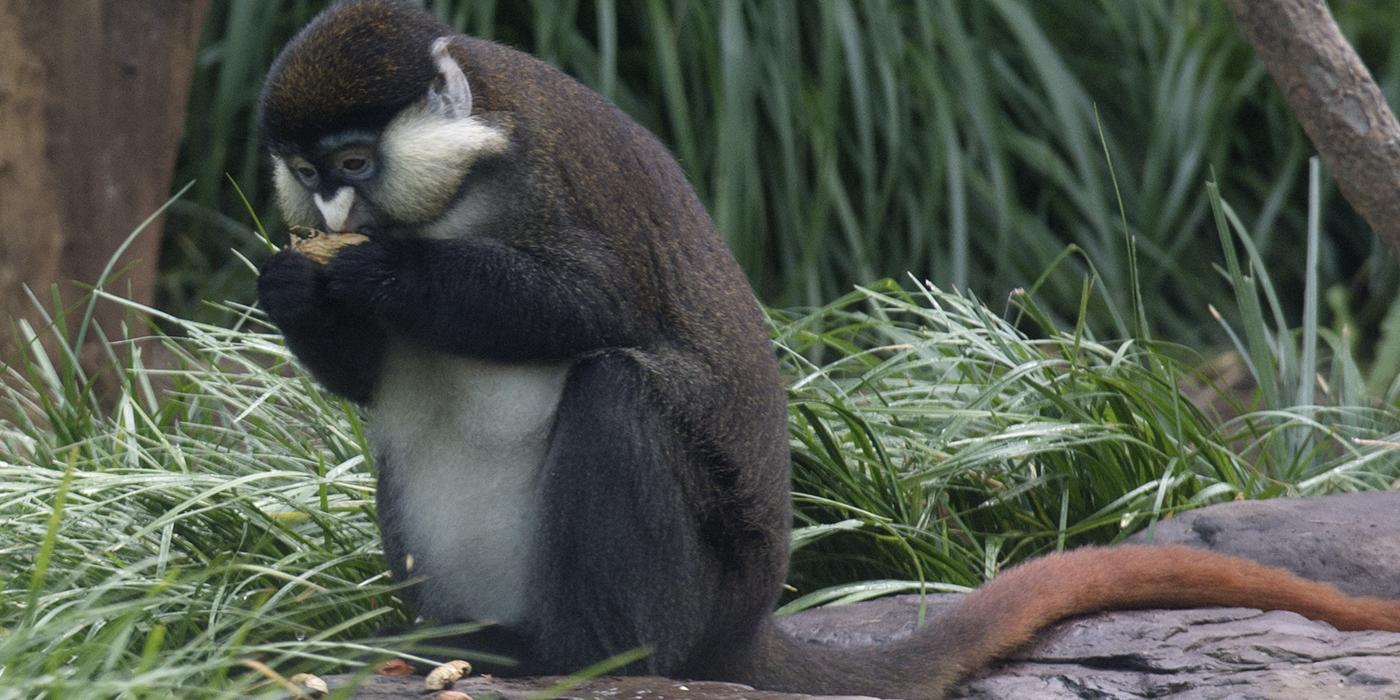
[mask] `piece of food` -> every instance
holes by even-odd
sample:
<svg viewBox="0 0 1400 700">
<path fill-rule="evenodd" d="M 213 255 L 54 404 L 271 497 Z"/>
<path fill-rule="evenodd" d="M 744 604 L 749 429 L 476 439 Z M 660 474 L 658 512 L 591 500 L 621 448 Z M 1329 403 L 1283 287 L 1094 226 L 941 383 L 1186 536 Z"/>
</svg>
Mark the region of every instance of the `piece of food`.
<svg viewBox="0 0 1400 700">
<path fill-rule="evenodd" d="M 431 691 L 449 689 L 456 681 L 470 673 L 472 668 L 469 662 L 462 660 L 453 660 L 439 666 L 427 675 L 424 682 L 425 689 Z"/>
<path fill-rule="evenodd" d="M 362 234 L 350 232 L 340 233 L 327 232 L 303 226 L 292 226 L 289 247 L 320 264 L 324 264 L 334 257 L 341 248 L 366 242 L 370 239 Z"/>
<path fill-rule="evenodd" d="M 330 692 L 326 682 L 319 677 L 308 673 L 297 673 L 288 680 L 301 689 L 305 695 L 314 698 L 320 698 L 324 697 Z"/>
</svg>

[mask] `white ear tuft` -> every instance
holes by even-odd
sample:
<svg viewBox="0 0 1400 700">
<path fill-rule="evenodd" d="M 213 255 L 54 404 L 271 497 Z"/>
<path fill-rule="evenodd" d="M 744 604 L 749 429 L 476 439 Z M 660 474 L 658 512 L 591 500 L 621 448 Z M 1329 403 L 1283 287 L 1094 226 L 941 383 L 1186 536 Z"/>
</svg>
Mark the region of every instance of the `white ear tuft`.
<svg viewBox="0 0 1400 700">
<path fill-rule="evenodd" d="M 463 71 L 448 50 L 452 40 L 448 35 L 435 39 L 431 48 L 431 56 L 438 70 L 438 75 L 430 86 L 427 97 L 427 104 L 429 111 L 447 118 L 465 118 L 471 115 L 472 97 L 470 87 Z"/>
</svg>

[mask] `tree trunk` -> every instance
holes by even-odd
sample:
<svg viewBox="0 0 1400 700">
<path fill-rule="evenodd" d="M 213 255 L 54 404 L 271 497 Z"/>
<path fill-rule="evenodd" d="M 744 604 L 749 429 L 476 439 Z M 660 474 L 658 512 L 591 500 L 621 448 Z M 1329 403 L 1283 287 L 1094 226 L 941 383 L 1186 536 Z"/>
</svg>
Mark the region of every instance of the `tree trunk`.
<svg viewBox="0 0 1400 700">
<path fill-rule="evenodd" d="M 68 305 L 81 299 L 81 285 L 93 285 L 124 239 L 167 199 L 186 107 L 188 85 L 208 0 L 0 0 L 0 359 L 13 358 L 17 340 L 10 335 L 16 316 L 33 320 L 38 316 L 21 290 L 27 284 L 47 304 L 50 286 L 58 284 Z M 140 235 L 115 266 L 125 274 L 105 286 L 146 304 L 153 300 L 160 242 L 160 225 L 157 221 Z M 114 304 L 99 304 L 96 318 L 106 332 L 115 332 L 126 312 Z M 102 350 L 90 342 L 83 350 L 84 358 L 100 359 Z"/>
<path fill-rule="evenodd" d="M 1225 0 L 1228 7 L 1327 166 L 1345 197 L 1391 250 L 1393 257 L 1400 261 L 1400 126 L 1373 78 L 1339 30 L 1324 0 Z"/>
</svg>

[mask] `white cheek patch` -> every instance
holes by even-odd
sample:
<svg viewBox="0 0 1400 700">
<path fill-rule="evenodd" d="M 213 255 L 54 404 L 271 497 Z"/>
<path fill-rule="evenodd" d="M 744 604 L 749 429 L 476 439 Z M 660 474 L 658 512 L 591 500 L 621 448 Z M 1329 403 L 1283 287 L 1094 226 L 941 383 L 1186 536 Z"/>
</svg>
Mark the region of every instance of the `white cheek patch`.
<svg viewBox="0 0 1400 700">
<path fill-rule="evenodd" d="M 333 197 L 328 201 L 322 198 L 319 193 L 314 195 L 314 201 L 325 220 L 328 231 L 339 232 L 344 230 L 344 225 L 354 204 L 354 190 L 350 187 L 346 186 L 338 189 Z"/>
<path fill-rule="evenodd" d="M 421 104 L 408 109 L 393 119 L 383 132 L 380 149 L 385 168 L 376 189 L 374 199 L 377 205 L 398 222 L 410 224 L 424 223 L 438 217 L 457 194 L 461 184 L 474 162 L 484 156 L 504 152 L 509 146 L 508 136 L 501 130 L 475 117 L 449 118 L 432 113 Z"/>
<path fill-rule="evenodd" d="M 313 227 L 317 224 L 317 214 L 310 194 L 282 159 L 276 156 L 271 156 L 274 183 L 277 201 L 285 223 L 289 225 Z"/>
</svg>

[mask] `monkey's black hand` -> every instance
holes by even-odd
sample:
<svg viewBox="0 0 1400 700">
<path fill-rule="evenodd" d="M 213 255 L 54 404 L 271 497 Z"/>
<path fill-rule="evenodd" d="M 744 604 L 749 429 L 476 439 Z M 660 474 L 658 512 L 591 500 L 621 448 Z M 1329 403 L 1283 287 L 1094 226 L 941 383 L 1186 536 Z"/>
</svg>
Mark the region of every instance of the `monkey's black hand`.
<svg viewBox="0 0 1400 700">
<path fill-rule="evenodd" d="M 325 266 L 326 294 L 337 304 L 359 309 L 370 313 L 388 311 L 383 307 L 393 296 L 394 289 L 402 279 L 404 272 L 400 247 L 391 242 L 372 239 L 361 244 L 342 248 Z"/>
<path fill-rule="evenodd" d="M 321 266 L 300 253 L 284 248 L 264 264 L 258 279 L 258 297 L 260 305 L 284 334 L 292 335 L 324 328 L 330 321 L 323 286 Z"/>
<path fill-rule="evenodd" d="M 273 256 L 262 268 L 258 283 L 259 302 L 286 338 L 288 346 L 305 367 L 325 386 L 333 392 L 360 403 L 366 403 L 370 398 L 384 352 L 385 340 L 383 328 L 373 322 L 363 310 L 340 303 L 329 292 L 329 276 L 326 268 L 297 252 L 285 250 Z"/>
</svg>

